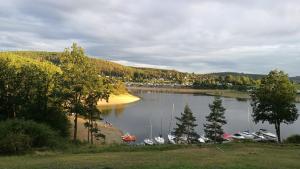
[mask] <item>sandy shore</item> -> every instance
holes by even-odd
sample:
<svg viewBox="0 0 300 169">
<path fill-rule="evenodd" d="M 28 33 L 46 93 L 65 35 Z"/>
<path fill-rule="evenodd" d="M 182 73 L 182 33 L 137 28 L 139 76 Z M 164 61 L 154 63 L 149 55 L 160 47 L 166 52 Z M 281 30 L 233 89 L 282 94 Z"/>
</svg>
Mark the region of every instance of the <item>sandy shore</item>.
<svg viewBox="0 0 300 169">
<path fill-rule="evenodd" d="M 118 144 L 122 143 L 121 137 L 124 133 L 119 129 L 110 124 L 110 126 L 101 121 L 98 121 L 97 123 L 100 130 L 103 135 L 107 136 L 105 140 L 100 139 L 99 141 L 94 139 L 94 143 L 99 144 L 104 143 L 108 144 L 112 144 L 114 143 Z M 110 95 L 109 100 L 108 102 L 107 102 L 103 100 L 98 102 L 99 107 L 100 106 L 112 106 L 126 104 L 138 101 L 140 98 L 136 96 L 129 94 L 123 94 L 119 95 Z M 77 131 L 78 139 L 82 141 L 87 141 L 88 136 L 87 132 L 87 128 L 83 124 L 87 121 L 83 118 L 78 118 L 78 126 Z M 71 123 L 71 129 L 70 127 L 71 132 L 71 136 L 73 136 L 74 118 L 73 116 L 69 116 L 69 119 Z"/>
<path fill-rule="evenodd" d="M 97 144 L 104 144 L 102 143 L 110 144 L 114 144 L 112 143 L 118 144 L 122 143 L 121 137 L 123 134 L 123 132 L 117 128 L 113 126 L 106 125 L 104 122 L 100 121 L 98 121 L 97 123 L 99 130 L 100 128 L 101 133 L 105 135 L 106 136 L 105 140 L 101 139 L 99 140 L 94 139 L 94 143 Z M 86 121 L 86 120 L 82 118 L 78 118 L 77 120 L 78 122 L 77 135 L 79 140 L 82 141 L 87 141 L 88 137 L 87 129 L 84 125 L 84 124 Z M 73 136 L 74 126 L 74 118 L 73 116 L 69 116 L 69 119 L 71 123 L 71 127 L 70 129 L 71 133 L 71 137 Z"/>
<path fill-rule="evenodd" d="M 140 100 L 140 98 L 136 96 L 129 94 L 125 94 L 115 95 L 111 94 L 107 103 L 105 100 L 99 101 L 98 100 L 98 105 L 103 106 L 109 106 L 113 105 L 126 104 L 138 101 Z"/>
</svg>

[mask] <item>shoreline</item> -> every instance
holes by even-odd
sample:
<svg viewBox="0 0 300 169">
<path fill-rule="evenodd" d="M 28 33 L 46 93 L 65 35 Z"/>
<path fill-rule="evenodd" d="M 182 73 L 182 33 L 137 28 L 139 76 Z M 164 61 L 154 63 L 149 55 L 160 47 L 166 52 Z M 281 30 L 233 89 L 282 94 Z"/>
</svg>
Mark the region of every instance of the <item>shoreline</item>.
<svg viewBox="0 0 300 169">
<path fill-rule="evenodd" d="M 123 132 L 119 129 L 115 127 L 112 125 L 106 125 L 105 122 L 101 121 L 97 121 L 97 127 L 100 129 L 101 133 L 105 135 L 105 141 L 104 139 L 96 140 L 94 137 L 94 144 L 95 144 L 99 145 L 104 143 L 107 144 L 121 144 L 122 142 L 121 136 L 123 135 Z M 84 124 L 86 121 L 83 117 L 79 116 L 77 120 L 78 127 L 77 130 L 77 136 L 80 141 L 87 141 L 88 134 L 87 131 L 88 131 Z M 70 137 L 73 137 L 73 135 L 74 127 L 73 129 L 74 123 L 74 116 L 68 116 L 71 126 L 70 129 Z"/>
<path fill-rule="evenodd" d="M 156 88 L 152 87 L 127 87 L 128 90 L 135 91 L 143 91 L 160 92 L 169 93 L 188 94 L 195 94 L 211 96 L 219 96 L 229 98 L 234 98 L 242 100 L 246 100 L 251 99 L 251 98 L 249 94 L 250 93 L 233 90 L 227 89 L 202 89 L 182 88 L 168 88 L 160 87 Z M 299 93 L 296 97 L 296 103 L 300 103 L 300 96 Z"/>
<path fill-rule="evenodd" d="M 105 100 L 99 100 L 98 103 L 99 106 L 111 106 L 123 104 L 127 104 L 139 101 L 140 99 L 140 98 L 136 96 L 129 93 L 125 93 L 127 94 L 123 94 L 117 95 L 111 94 L 107 103 Z"/>
<path fill-rule="evenodd" d="M 248 93 L 234 90 L 224 89 L 201 89 L 183 88 L 163 88 L 145 87 L 128 87 L 128 91 L 129 90 L 135 91 L 134 90 L 144 91 L 161 92 L 170 93 L 189 94 L 198 94 L 212 96 L 218 96 L 234 98 L 246 99 L 250 99 L 250 95 Z"/>
</svg>

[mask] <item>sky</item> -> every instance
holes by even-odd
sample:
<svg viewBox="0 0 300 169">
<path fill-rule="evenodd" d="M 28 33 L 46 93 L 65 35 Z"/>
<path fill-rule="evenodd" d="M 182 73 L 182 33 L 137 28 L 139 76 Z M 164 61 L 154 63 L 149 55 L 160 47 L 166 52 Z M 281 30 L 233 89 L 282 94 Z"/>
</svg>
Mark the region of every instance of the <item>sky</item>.
<svg viewBox="0 0 300 169">
<path fill-rule="evenodd" d="M 86 53 L 91 56 L 102 58 L 126 65 L 171 69 L 175 69 L 180 71 L 202 73 L 231 71 L 238 72 L 266 74 L 272 69 L 281 69 L 293 76 L 300 75 L 300 0 L 294 0 L 75 0 L 0 0 L 0 50 L 34 50 L 61 51 L 75 42 L 84 48 Z"/>
</svg>

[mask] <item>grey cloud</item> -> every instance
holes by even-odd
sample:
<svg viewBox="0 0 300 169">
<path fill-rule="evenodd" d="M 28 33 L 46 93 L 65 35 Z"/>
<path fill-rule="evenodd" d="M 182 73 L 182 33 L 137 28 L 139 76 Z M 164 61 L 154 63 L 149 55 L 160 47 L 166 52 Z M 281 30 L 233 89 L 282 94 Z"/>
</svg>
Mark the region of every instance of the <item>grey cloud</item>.
<svg viewBox="0 0 300 169">
<path fill-rule="evenodd" d="M 277 68 L 283 69 L 292 75 L 299 75 L 300 71 L 297 67 L 300 63 L 299 57 L 300 41 L 300 2 L 296 0 L 266 0 L 262 1 L 258 0 L 249 1 L 239 0 L 226 1 L 222 0 L 167 0 L 163 1 L 155 0 L 129 0 L 125 1 L 117 0 L 99 0 L 95 1 L 89 0 L 62 0 L 58 1 L 46 0 L 15 0 L 7 1 L 1 0 L 0 11 L 0 44 L 1 50 L 14 49 L 61 50 L 75 41 L 84 47 L 88 54 L 111 60 L 124 61 L 121 63 L 137 63 L 149 65 L 161 65 L 183 71 L 197 72 L 240 71 L 251 73 L 267 73 L 270 69 Z"/>
</svg>

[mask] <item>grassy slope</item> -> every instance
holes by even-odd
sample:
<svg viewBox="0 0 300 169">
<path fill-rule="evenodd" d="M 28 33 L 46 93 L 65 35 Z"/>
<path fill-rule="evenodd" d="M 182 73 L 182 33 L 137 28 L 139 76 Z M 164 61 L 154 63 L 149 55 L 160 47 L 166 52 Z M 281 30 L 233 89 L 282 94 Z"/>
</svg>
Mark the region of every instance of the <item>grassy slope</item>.
<svg viewBox="0 0 300 169">
<path fill-rule="evenodd" d="M 219 145 L 222 151 L 212 145 L 199 147 L 197 146 L 190 146 L 178 149 L 166 148 L 171 150 L 165 150 L 161 151 L 146 147 L 142 148 L 126 148 L 108 149 L 101 153 L 88 153 L 90 152 L 76 154 L 66 153 L 52 153 L 18 156 L 0 157 L 0 168 L 3 169 L 7 168 L 12 169 L 22 168 L 23 169 L 32 169 L 37 168 L 41 169 L 46 168 L 54 168 L 67 169 L 72 168 L 81 169 L 85 168 L 94 169 L 109 168 L 142 169 L 183 168 L 192 169 L 196 168 L 219 169 L 255 169 L 259 168 L 264 169 L 299 169 L 300 165 L 300 147 L 287 145 L 283 146 L 276 145 L 256 144 L 246 143 L 248 144 L 229 144 Z M 131 149 L 140 151 L 129 152 Z M 110 152 L 116 150 L 121 152 Z M 96 147 L 93 151 L 98 151 Z"/>
</svg>

